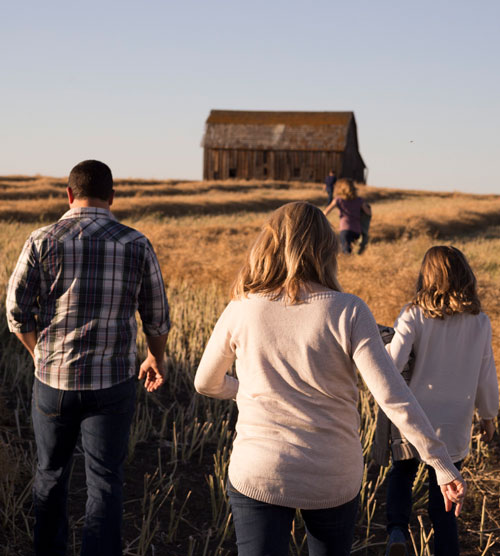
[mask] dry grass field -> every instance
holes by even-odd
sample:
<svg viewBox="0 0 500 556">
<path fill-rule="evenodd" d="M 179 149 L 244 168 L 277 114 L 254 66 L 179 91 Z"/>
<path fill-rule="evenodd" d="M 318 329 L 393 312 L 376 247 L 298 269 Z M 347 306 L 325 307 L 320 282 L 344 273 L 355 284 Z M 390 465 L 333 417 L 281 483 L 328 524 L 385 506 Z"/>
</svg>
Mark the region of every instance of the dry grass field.
<svg viewBox="0 0 500 556">
<path fill-rule="evenodd" d="M 160 260 L 171 303 L 173 326 L 168 345 L 169 373 L 167 383 L 158 394 L 148 395 L 141 391 L 131 439 L 125 490 L 125 553 L 130 555 L 211 556 L 235 554 L 233 534 L 224 486 L 236 411 L 233 403 L 210 400 L 193 393 L 192 377 L 213 324 L 228 299 L 228 289 L 248 247 L 270 211 L 288 201 L 306 200 L 323 207 L 326 197 L 319 184 L 240 182 L 195 182 L 118 180 L 113 212 L 122 221 L 141 230 L 151 239 Z M 363 256 L 340 256 L 339 277 L 344 290 L 359 295 L 367 302 L 379 323 L 390 325 L 410 297 L 421 259 L 427 248 L 436 243 L 454 244 L 466 253 L 477 275 L 484 308 L 492 320 L 495 358 L 500 361 L 500 259 L 500 197 L 396 190 L 364 187 L 362 193 L 373 205 L 371 243 Z M 30 491 L 35 457 L 29 415 L 32 368 L 27 356 L 6 330 L 4 310 L 0 318 L 0 556 L 29 554 L 33 518 Z M 34 228 L 52 222 L 67 209 L 64 180 L 41 177 L 0 177 L 0 299 L 3 307 L 6 283 L 25 239 Z M 498 438 L 488 448 L 481 443 L 475 428 L 471 453 L 463 468 L 470 488 L 460 525 L 463 554 L 500 554 L 500 487 Z M 363 484 L 362 502 L 353 554 L 380 555 L 384 553 L 384 480 L 387 469 L 379 469 L 367 459 L 366 477 Z M 81 451 L 75 455 L 70 506 L 72 531 L 70 554 L 77 554 L 85 494 Z M 428 542 L 431 532 L 424 511 L 425 495 L 420 492 L 425 476 L 416 483 L 417 500 L 412 532 L 415 555 L 431 555 Z M 362 423 L 360 433 L 366 454 L 369 450 L 374 427 L 374 406 L 364 390 L 360 400 Z M 300 516 L 296 519 L 290 554 L 307 555 Z M 339 218 L 333 213 L 330 219 L 335 228 Z"/>
</svg>

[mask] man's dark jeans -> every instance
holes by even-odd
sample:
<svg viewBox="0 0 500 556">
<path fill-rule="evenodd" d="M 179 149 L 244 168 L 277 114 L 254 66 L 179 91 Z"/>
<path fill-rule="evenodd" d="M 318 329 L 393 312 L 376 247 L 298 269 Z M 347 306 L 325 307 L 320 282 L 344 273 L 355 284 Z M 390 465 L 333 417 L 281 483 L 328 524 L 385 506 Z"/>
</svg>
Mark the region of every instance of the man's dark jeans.
<svg viewBox="0 0 500 556">
<path fill-rule="evenodd" d="M 334 188 L 333 190 L 333 185 L 329 187 L 327 184 L 326 188 L 327 196 L 328 196 L 327 205 L 328 205 L 332 202 L 333 198 L 333 194 Z"/>
<path fill-rule="evenodd" d="M 228 490 L 235 529 L 238 548 L 238 556 L 287 556 L 292 524 L 296 510 L 292 508 L 275 505 L 257 501 L 238 492 L 229 484 Z M 310 556 L 349 556 L 352 543 L 359 496 L 351 501 L 338 507 L 315 510 L 300 510 L 306 526 L 308 547 Z"/>
<path fill-rule="evenodd" d="M 87 489 L 87 500 L 81 554 L 85 556 L 117 556 L 122 554 L 121 542 L 123 463 L 127 454 L 130 426 L 134 411 L 137 382 L 134 378 L 110 388 L 101 390 L 65 391 L 52 388 L 35 379 L 32 401 L 32 416 L 38 455 L 38 463 L 33 490 L 35 514 L 34 542 L 36 556 L 65 556 L 68 535 L 67 500 L 69 479 L 73 453 L 80 431 L 85 458 Z"/>
<path fill-rule="evenodd" d="M 416 458 L 408 460 L 394 461 L 389 474 L 387 497 L 387 527 L 389 535 L 394 528 L 400 528 L 407 534 L 412 506 L 412 488 L 418 468 L 420 462 Z M 434 472 L 433 467 L 427 466 L 429 478 L 429 490 L 428 513 L 434 529 L 434 556 L 457 556 L 459 552 L 458 534 L 456 520 L 453 509 L 449 512 L 445 512 L 444 500 Z M 462 461 L 453 464 L 460 470 Z"/>
</svg>

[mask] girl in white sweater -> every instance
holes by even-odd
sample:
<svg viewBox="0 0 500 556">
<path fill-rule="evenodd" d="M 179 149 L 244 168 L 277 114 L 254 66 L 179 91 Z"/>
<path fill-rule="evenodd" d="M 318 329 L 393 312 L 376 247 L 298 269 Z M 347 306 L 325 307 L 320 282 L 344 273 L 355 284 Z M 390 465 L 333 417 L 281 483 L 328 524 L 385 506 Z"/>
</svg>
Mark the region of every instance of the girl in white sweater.
<svg viewBox="0 0 500 556">
<path fill-rule="evenodd" d="M 435 468 L 448 508 L 456 501 L 459 512 L 466 487 L 447 452 L 385 350 L 372 314 L 362 300 L 353 295 L 342 293 L 336 277 L 337 240 L 329 222 L 319 209 L 308 203 L 297 202 L 285 205 L 273 213 L 252 247 L 233 287 L 232 300 L 221 316 L 206 347 L 195 378 L 197 392 L 216 398 L 236 399 L 239 412 L 229 470 L 229 492 L 239 556 L 283 556 L 288 554 L 289 536 L 296 508 L 300 508 L 306 525 L 310 556 L 342 556 L 350 553 L 363 470 L 362 452 L 358 432 L 356 366 L 381 407 L 418 448 L 423 459 Z M 235 361 L 237 379 L 228 373 Z"/>
<path fill-rule="evenodd" d="M 459 469 L 469 449 L 471 427 L 474 409 L 478 410 L 481 420 L 480 424 L 485 441 L 491 440 L 499 404 L 497 376 L 491 346 L 491 326 L 488 318 L 482 311 L 476 288 L 476 279 L 464 255 L 456 248 L 449 246 L 436 246 L 429 249 L 423 259 L 413 301 L 403 309 L 395 324 L 395 334 L 388 348 L 398 370 L 402 371 L 413 348 L 415 360 L 409 387 L 426 413 L 438 436 L 446 445 L 452 460 Z M 391 556 L 406 554 L 405 541 L 411 510 L 411 491 L 420 460 L 415 459 L 394 461 L 389 476 L 387 507 L 389 542 L 387 554 Z M 459 554 L 457 527 L 454 514 L 446 512 L 433 469 L 429 469 L 429 513 L 434 529 L 435 556 L 454 556 Z"/>
</svg>

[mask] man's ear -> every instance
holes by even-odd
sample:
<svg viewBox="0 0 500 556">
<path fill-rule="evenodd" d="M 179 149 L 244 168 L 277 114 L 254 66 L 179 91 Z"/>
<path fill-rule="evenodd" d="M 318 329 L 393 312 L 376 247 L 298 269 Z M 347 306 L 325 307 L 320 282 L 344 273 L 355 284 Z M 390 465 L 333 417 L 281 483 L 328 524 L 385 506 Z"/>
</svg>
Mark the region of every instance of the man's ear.
<svg viewBox="0 0 500 556">
<path fill-rule="evenodd" d="M 116 190 L 112 189 L 111 192 L 108 202 L 109 206 L 111 206 L 113 202 L 114 198 L 115 191 Z"/>
<path fill-rule="evenodd" d="M 70 205 L 74 202 L 75 198 L 74 194 L 73 193 L 72 188 L 68 186 L 66 189 L 68 200 L 68 201 Z"/>
</svg>

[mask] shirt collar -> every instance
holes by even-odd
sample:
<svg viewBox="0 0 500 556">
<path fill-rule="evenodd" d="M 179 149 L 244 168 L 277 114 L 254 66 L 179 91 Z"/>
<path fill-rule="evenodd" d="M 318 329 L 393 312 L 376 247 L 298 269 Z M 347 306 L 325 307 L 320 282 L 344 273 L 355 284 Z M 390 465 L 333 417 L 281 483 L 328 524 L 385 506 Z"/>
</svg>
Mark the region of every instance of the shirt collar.
<svg viewBox="0 0 500 556">
<path fill-rule="evenodd" d="M 94 207 L 78 207 L 76 208 L 71 208 L 65 213 L 61 216 L 60 220 L 78 217 L 102 217 L 107 218 L 112 220 L 116 220 L 116 217 L 112 214 L 110 210 L 102 208 Z"/>
</svg>

